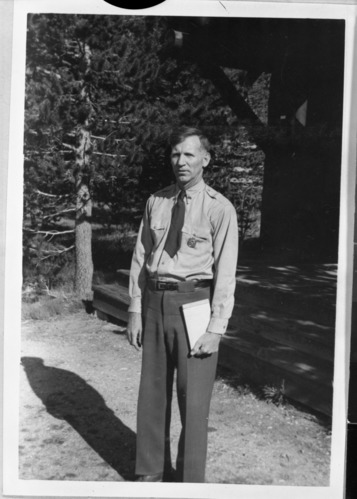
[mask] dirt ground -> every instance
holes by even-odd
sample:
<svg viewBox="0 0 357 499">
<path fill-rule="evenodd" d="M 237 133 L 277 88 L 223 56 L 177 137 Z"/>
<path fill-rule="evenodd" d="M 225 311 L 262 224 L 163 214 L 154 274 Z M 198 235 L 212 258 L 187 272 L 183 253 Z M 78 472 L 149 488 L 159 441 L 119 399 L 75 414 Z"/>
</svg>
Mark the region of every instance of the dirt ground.
<svg viewBox="0 0 357 499">
<path fill-rule="evenodd" d="M 134 479 L 136 406 L 141 360 L 141 355 L 128 344 L 122 328 L 104 322 L 82 311 L 76 313 L 38 321 L 31 320 L 23 322 L 20 418 L 19 479 L 35 480 L 120 481 Z M 329 482 L 330 436 L 329 427 L 314 416 L 288 405 L 278 407 L 261 399 L 246 387 L 232 386 L 232 379 L 222 370 L 215 383 L 209 426 L 209 442 L 206 481 L 212 483 L 318 486 L 327 486 Z M 174 458 L 180 426 L 177 408 L 175 404 L 172 425 L 172 453 Z"/>
</svg>

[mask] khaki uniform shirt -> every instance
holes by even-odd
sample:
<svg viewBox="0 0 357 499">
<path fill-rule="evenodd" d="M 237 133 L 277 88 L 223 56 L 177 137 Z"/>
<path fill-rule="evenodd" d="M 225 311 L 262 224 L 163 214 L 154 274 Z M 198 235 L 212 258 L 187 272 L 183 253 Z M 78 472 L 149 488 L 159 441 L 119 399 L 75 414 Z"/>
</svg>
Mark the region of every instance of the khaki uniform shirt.
<svg viewBox="0 0 357 499">
<path fill-rule="evenodd" d="M 238 252 L 238 232 L 236 211 L 232 204 L 223 196 L 202 181 L 185 191 L 185 217 L 182 233 L 181 247 L 173 259 L 163 250 L 170 225 L 172 211 L 180 191 L 177 185 L 170 186 L 156 193 L 149 198 L 140 227 L 131 266 L 129 290 L 130 300 L 129 312 L 141 312 L 141 305 L 147 277 L 168 281 L 213 279 L 212 315 L 207 331 L 221 334 L 225 333 L 234 304 L 234 293 L 236 281 L 236 271 Z"/>
</svg>

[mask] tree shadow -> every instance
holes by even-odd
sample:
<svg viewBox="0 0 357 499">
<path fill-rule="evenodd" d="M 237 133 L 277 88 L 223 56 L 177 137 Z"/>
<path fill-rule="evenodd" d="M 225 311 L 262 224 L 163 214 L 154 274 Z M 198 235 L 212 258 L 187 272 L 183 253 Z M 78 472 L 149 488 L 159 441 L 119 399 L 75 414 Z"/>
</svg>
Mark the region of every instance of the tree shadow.
<svg viewBox="0 0 357 499">
<path fill-rule="evenodd" d="M 21 361 L 32 389 L 44 404 L 49 414 L 58 419 L 67 421 L 102 459 L 110 465 L 125 480 L 134 480 L 135 445 L 135 433 L 116 417 L 114 413 L 106 404 L 102 396 L 92 387 L 78 375 L 67 370 L 46 366 L 41 358 L 33 357 L 22 357 Z"/>
</svg>

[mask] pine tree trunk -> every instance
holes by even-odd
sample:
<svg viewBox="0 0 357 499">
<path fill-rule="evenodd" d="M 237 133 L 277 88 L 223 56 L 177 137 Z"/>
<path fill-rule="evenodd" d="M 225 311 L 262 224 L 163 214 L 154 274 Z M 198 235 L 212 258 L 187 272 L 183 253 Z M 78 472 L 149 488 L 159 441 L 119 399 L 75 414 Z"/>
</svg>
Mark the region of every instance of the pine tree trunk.
<svg viewBox="0 0 357 499">
<path fill-rule="evenodd" d="M 81 128 L 79 147 L 77 151 L 76 197 L 77 195 L 76 205 L 75 247 L 76 256 L 75 279 L 75 287 L 76 293 L 81 300 L 86 301 L 92 301 L 93 296 L 92 289 L 93 266 L 92 255 L 92 229 L 91 225 L 92 207 L 92 202 L 90 194 L 89 187 L 86 182 L 86 177 L 83 173 L 88 160 L 88 152 L 90 145 L 90 133 L 86 130 Z"/>
<path fill-rule="evenodd" d="M 89 120 L 93 110 L 84 78 L 82 88 L 80 94 L 82 103 L 86 103 L 89 111 L 87 116 L 78 132 L 78 146 L 76 152 L 76 166 L 75 170 L 76 190 L 76 214 L 75 237 L 76 266 L 75 271 L 75 287 L 76 293 L 81 300 L 87 303 L 93 301 L 92 284 L 93 272 L 92 249 L 92 228 L 91 224 L 92 208 L 92 202 L 89 187 L 90 171 L 89 171 L 91 148 L 91 137 L 89 129 Z M 91 52 L 89 46 L 83 42 L 82 50 L 84 54 L 84 60 L 86 68 L 85 75 L 90 71 L 91 59 Z"/>
</svg>

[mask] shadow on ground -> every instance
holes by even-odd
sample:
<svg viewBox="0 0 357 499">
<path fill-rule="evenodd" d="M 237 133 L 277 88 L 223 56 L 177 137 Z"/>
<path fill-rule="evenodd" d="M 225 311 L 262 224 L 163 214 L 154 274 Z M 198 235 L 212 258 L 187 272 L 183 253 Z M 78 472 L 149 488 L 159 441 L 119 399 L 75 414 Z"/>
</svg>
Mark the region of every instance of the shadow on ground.
<svg viewBox="0 0 357 499">
<path fill-rule="evenodd" d="M 78 375 L 67 370 L 46 366 L 41 358 L 33 357 L 22 357 L 21 361 L 32 389 L 44 404 L 49 414 L 58 419 L 67 421 L 99 456 L 111 466 L 125 480 L 134 480 L 135 443 L 135 433 L 118 419 L 106 404 L 102 396 L 92 387 Z"/>
</svg>

